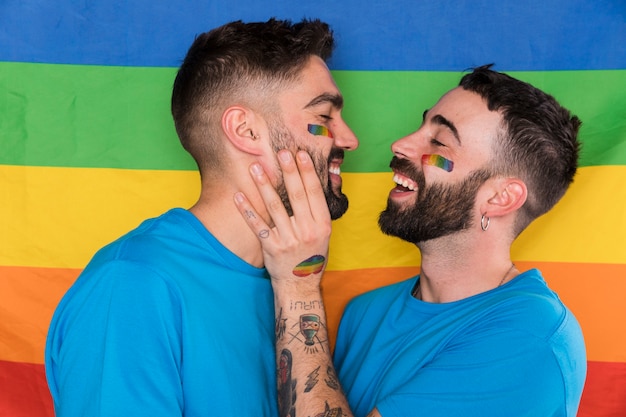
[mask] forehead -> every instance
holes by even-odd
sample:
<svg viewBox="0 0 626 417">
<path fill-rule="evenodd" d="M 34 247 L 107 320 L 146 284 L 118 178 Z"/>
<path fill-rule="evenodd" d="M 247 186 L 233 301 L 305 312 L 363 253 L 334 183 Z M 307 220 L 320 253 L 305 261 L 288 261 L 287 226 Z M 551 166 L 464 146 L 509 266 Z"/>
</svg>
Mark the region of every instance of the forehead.
<svg viewBox="0 0 626 417">
<path fill-rule="evenodd" d="M 312 56 L 301 71 L 297 80 L 289 85 L 279 96 L 279 100 L 284 110 L 301 110 L 312 104 L 316 103 L 315 98 L 322 97 L 331 98 L 332 96 L 341 97 L 339 90 L 328 68 L 322 59 L 316 56 Z M 335 107 L 341 107 L 342 103 L 337 102 Z M 326 103 L 330 100 L 321 100 L 321 103 Z"/>
<path fill-rule="evenodd" d="M 476 93 L 465 90 L 461 87 L 457 87 L 444 95 L 427 113 L 425 122 L 436 120 L 441 116 L 447 121 L 451 123 L 457 131 L 461 146 L 466 147 L 476 145 L 483 146 L 490 145 L 492 139 L 495 138 L 500 126 L 502 119 L 500 112 L 488 110 L 486 103 L 481 96 Z M 447 129 L 447 126 L 441 125 L 441 129 Z"/>
</svg>

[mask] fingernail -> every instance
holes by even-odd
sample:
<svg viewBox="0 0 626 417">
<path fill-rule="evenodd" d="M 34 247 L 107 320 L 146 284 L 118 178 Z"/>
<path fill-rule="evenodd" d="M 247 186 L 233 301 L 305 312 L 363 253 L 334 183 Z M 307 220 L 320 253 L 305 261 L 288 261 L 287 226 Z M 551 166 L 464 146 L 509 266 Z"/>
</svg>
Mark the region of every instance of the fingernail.
<svg viewBox="0 0 626 417">
<path fill-rule="evenodd" d="M 291 154 L 289 151 L 285 150 L 282 150 L 278 152 L 278 155 L 281 161 L 284 162 L 289 162 L 291 159 Z"/>
<path fill-rule="evenodd" d="M 243 194 L 240 192 L 236 192 L 234 196 L 236 202 L 238 203 L 242 203 L 244 200 Z"/>
<path fill-rule="evenodd" d="M 308 160 L 309 156 L 307 152 L 305 151 L 300 151 L 297 153 L 297 157 L 300 162 L 305 162 Z"/>
<path fill-rule="evenodd" d="M 251 165 L 250 169 L 253 174 L 257 175 L 261 175 L 263 172 L 262 168 L 260 165 L 260 164 L 255 163 Z"/>
</svg>

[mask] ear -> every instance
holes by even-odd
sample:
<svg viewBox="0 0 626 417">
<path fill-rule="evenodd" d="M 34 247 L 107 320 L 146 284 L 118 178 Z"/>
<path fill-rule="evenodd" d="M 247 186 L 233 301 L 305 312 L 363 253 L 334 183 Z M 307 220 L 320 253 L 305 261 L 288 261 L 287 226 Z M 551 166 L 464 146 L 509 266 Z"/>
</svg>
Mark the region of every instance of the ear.
<svg viewBox="0 0 626 417">
<path fill-rule="evenodd" d="M 222 128 L 227 138 L 235 148 L 243 152 L 255 155 L 262 154 L 260 135 L 262 124 L 260 119 L 254 111 L 244 106 L 230 106 L 224 112 L 221 120 Z"/>
<path fill-rule="evenodd" d="M 495 185 L 492 189 L 492 195 L 483 206 L 480 213 L 486 213 L 491 217 L 503 216 L 519 209 L 525 202 L 527 198 L 527 188 L 525 183 L 521 180 L 517 178 L 501 178 L 496 180 Z"/>
</svg>

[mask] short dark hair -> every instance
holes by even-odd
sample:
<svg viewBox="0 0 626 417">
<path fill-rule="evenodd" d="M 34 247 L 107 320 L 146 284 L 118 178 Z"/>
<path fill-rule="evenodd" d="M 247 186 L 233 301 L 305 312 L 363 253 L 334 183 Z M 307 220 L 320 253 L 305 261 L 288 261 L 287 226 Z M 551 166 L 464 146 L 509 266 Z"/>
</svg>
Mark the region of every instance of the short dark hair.
<svg viewBox="0 0 626 417">
<path fill-rule="evenodd" d="M 255 105 L 266 111 L 274 105 L 272 98 L 278 89 L 296 80 L 302 69 L 308 62 L 311 56 L 318 56 L 325 61 L 331 56 L 334 45 L 333 33 L 328 25 L 318 20 L 305 19 L 293 25 L 290 21 L 272 18 L 266 22 L 245 23 L 241 21 L 234 21 L 197 36 L 178 71 L 173 87 L 171 108 L 177 132 L 183 146 L 194 158 L 202 171 L 204 166 L 219 166 L 221 144 L 215 138 L 219 131 L 221 115 L 228 103 L 238 101 L 242 104 Z"/>
<path fill-rule="evenodd" d="M 577 169 L 579 153 L 581 145 L 577 138 L 581 121 L 558 103 L 554 97 L 527 83 L 490 69 L 492 65 L 484 65 L 463 76 L 459 84 L 464 89 L 478 94 L 485 100 L 489 110 L 502 112 L 503 125 L 494 150 L 494 175 L 506 175 L 517 176 L 527 184 L 528 197 L 517 218 L 515 234 L 521 233 L 532 221 L 552 208 L 564 194 L 573 180 Z"/>
</svg>

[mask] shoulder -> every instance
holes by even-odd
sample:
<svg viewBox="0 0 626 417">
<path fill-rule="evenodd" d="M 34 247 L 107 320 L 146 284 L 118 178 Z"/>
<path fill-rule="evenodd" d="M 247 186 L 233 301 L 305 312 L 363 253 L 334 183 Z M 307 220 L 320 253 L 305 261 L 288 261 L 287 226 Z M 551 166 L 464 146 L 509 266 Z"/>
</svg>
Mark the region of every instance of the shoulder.
<svg viewBox="0 0 626 417">
<path fill-rule="evenodd" d="M 396 283 L 384 286 L 367 292 L 353 298 L 348 304 L 346 308 L 346 312 L 350 311 L 352 312 L 361 311 L 369 309 L 383 308 L 387 309 L 394 300 L 399 300 L 408 295 L 415 282 L 416 278 L 415 277 Z"/>
<path fill-rule="evenodd" d="M 550 289 L 538 270 L 532 269 L 521 274 L 514 280 L 490 294 L 485 301 L 492 306 L 487 310 L 498 315 L 499 326 L 513 326 L 531 333 L 540 338 L 548 339 L 565 326 L 577 326 L 576 319 L 559 297 L 557 293 Z"/>
</svg>

